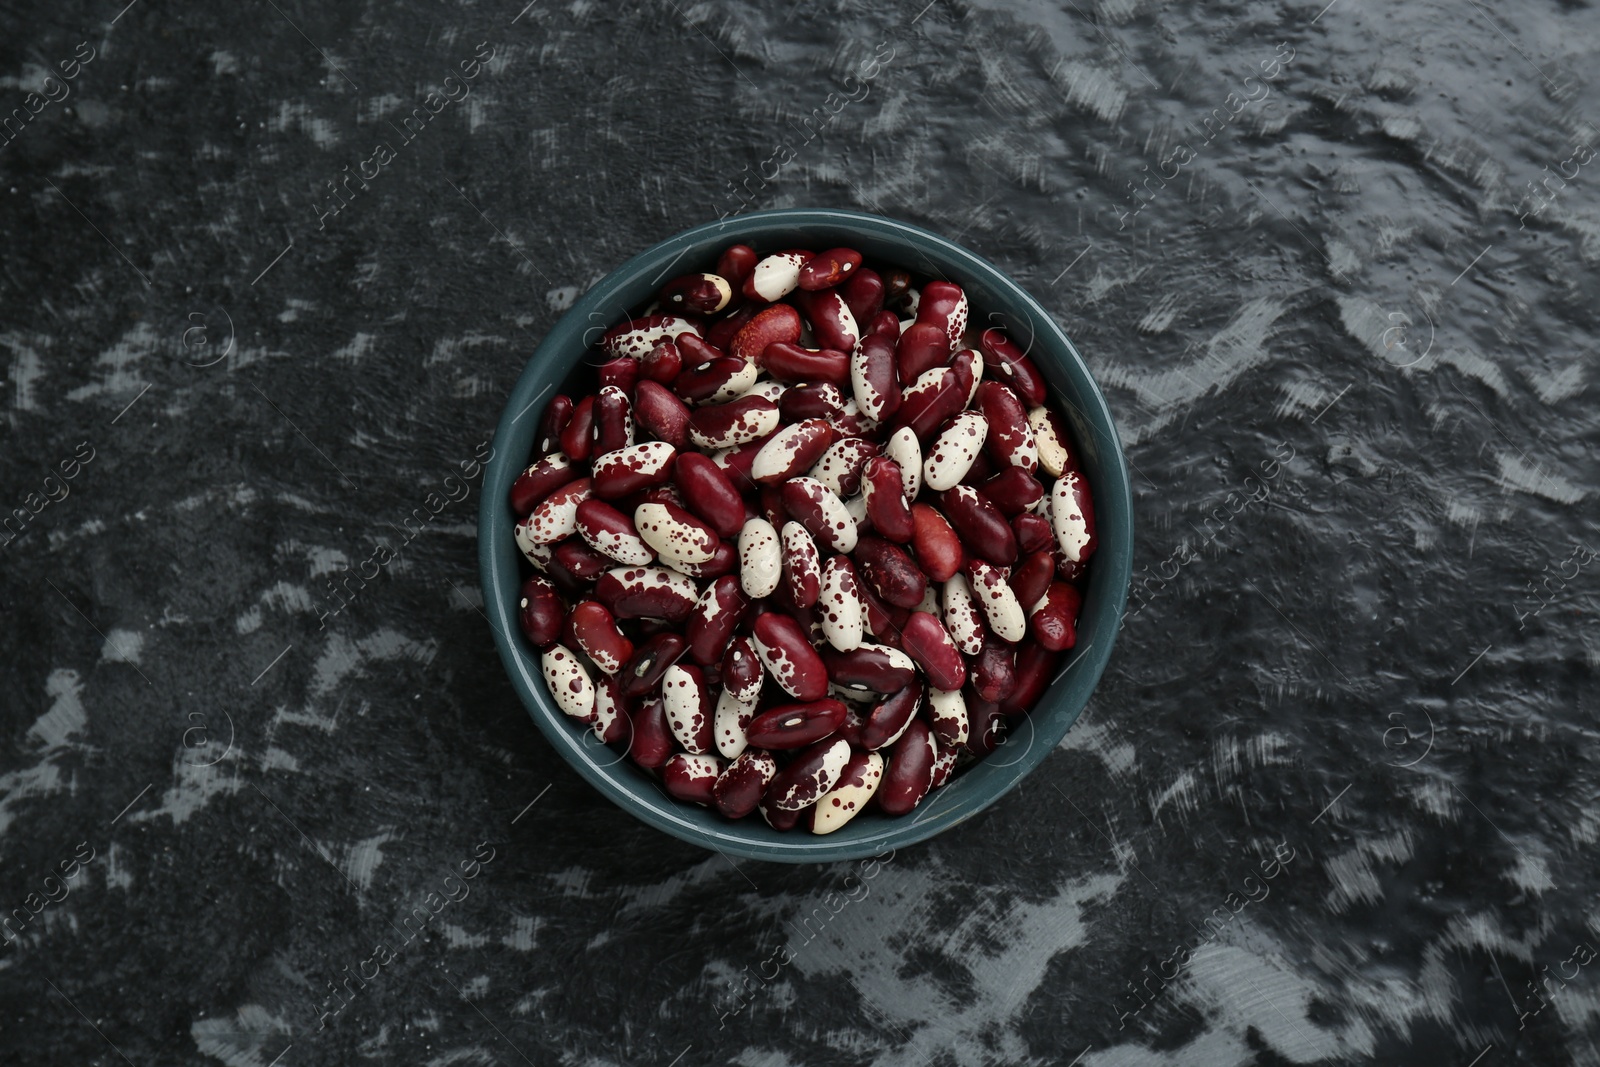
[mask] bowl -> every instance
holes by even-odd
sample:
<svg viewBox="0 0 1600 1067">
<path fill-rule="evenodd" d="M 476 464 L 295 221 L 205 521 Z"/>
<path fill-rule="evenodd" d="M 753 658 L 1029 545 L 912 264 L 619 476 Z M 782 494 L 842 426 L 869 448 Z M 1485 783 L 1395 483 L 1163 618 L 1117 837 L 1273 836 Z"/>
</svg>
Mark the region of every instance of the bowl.
<svg viewBox="0 0 1600 1067">
<path fill-rule="evenodd" d="M 578 299 L 535 350 L 514 387 L 498 425 L 484 477 L 479 522 L 480 573 L 487 617 L 510 680 L 535 723 L 565 760 L 607 798 L 651 826 L 698 846 L 743 858 L 792 863 L 856 860 L 929 839 L 987 809 L 1044 760 L 1081 714 L 1109 659 L 1123 613 L 1131 569 L 1133 527 L 1128 469 L 1110 411 L 1083 358 L 1041 305 L 995 266 L 944 237 L 890 218 L 833 209 L 784 209 L 747 214 L 695 227 L 654 245 L 623 264 Z M 684 273 L 713 269 L 722 248 L 747 243 L 763 253 L 787 247 L 853 247 L 873 262 L 898 265 L 917 275 L 954 281 L 966 289 L 975 322 L 981 314 L 1026 349 L 1050 387 L 1051 397 L 1071 428 L 1095 502 L 1099 546 L 1093 558 L 1075 645 L 1037 706 L 1015 725 L 1004 745 L 933 792 L 909 816 L 891 817 L 868 810 L 829 835 L 774 831 L 756 813 L 736 822 L 666 795 L 654 779 L 558 710 L 546 690 L 537 657 L 523 641 L 516 619 L 522 573 L 507 493 L 527 463 L 544 404 L 585 361 L 602 332 L 649 303 L 662 283 Z"/>
</svg>

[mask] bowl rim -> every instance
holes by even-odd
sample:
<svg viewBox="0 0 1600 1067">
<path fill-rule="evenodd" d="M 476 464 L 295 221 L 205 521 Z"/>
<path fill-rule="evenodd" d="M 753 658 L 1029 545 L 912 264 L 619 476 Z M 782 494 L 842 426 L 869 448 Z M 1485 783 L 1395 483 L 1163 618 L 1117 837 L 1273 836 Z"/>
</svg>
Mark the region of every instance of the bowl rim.
<svg viewBox="0 0 1600 1067">
<path fill-rule="evenodd" d="M 479 515 L 479 569 L 486 617 L 506 672 L 531 718 L 569 765 L 614 804 L 657 829 L 704 848 L 749 859 L 798 863 L 860 859 L 924 841 L 990 807 L 1044 760 L 1071 728 L 1089 701 L 1109 661 L 1121 623 L 1131 577 L 1134 521 L 1128 464 L 1110 408 L 1081 354 L 1053 316 L 1025 289 L 1000 268 L 949 238 L 887 216 L 830 208 L 781 208 L 724 217 L 681 231 L 638 252 L 590 287 L 551 327 L 525 363 L 500 415 L 483 477 Z M 1040 342 L 1057 349 L 1076 398 L 1069 398 L 1057 375 L 1043 370 L 1053 401 L 1073 408 L 1081 424 L 1102 438 L 1102 470 L 1093 487 L 1100 540 L 1079 629 L 1096 635 L 1090 643 L 1077 649 L 1040 699 L 1043 704 L 1062 677 L 1076 669 L 1069 691 L 1082 694 L 1058 714 L 1061 728 L 1039 732 L 1049 744 L 1035 745 L 1035 714 L 1023 717 L 1031 736 L 1025 752 L 1009 763 L 998 762 L 999 749 L 963 775 L 985 768 L 1017 768 L 1009 780 L 987 786 L 985 794 L 942 805 L 943 788 L 916 815 L 885 821 L 880 831 L 843 839 L 797 832 L 777 835 L 778 840 L 755 840 L 739 834 L 743 821 L 703 825 L 685 813 L 707 814 L 667 795 L 651 780 L 664 802 L 659 806 L 631 791 L 611 773 L 625 759 L 559 711 L 547 694 L 534 654 L 524 649 L 512 607 L 521 578 L 507 492 L 528 457 L 514 453 L 508 444 L 525 425 L 530 443 L 543 408 L 524 424 L 527 411 L 562 380 L 556 376 L 536 397 L 531 395 L 550 362 L 558 365 L 573 343 L 568 335 L 587 322 L 580 337 L 586 352 L 592 331 L 611 328 L 632 310 L 615 300 L 617 291 L 654 272 L 651 287 L 659 286 L 686 253 L 713 239 L 769 245 L 783 228 L 835 229 L 903 246 L 907 259 L 920 258 L 930 277 L 962 276 L 1004 293 L 1005 301 L 1023 312 L 1035 328 L 1027 350 Z M 1107 538 L 1104 516 L 1125 516 L 1123 537 Z M 928 257 L 936 251 L 944 269 Z"/>
</svg>

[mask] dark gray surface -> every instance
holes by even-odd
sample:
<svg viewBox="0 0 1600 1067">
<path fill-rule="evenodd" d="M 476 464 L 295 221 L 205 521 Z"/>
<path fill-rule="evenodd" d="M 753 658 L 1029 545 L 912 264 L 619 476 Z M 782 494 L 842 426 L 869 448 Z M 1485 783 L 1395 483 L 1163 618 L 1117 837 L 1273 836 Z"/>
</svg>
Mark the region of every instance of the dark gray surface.
<svg viewBox="0 0 1600 1067">
<path fill-rule="evenodd" d="M 94 458 L 0 550 L 6 749 L 0 772 L 0 910 L 24 909 L 75 853 L 94 858 L 0 952 L 0 1050 L 14 1063 L 884 1064 L 1600 1063 L 1594 966 L 1571 972 L 1600 937 L 1595 908 L 1595 515 L 1594 267 L 1600 254 L 1597 147 L 1594 8 L 1544 3 L 1045 5 L 472 4 L 196 6 L 140 1 L 8 7 L 1 51 L 8 110 L 85 41 L 96 57 L 3 147 L 5 509 L 24 507 L 82 441 Z M 597 798 L 545 745 L 510 692 L 476 607 L 473 499 L 449 504 L 337 615 L 328 580 L 364 560 L 484 442 L 524 357 L 571 297 L 640 246 L 738 205 L 741 167 L 756 205 L 824 204 L 879 210 L 948 233 L 1011 271 L 1058 313 L 1106 387 L 1130 448 L 1145 574 L 1109 673 L 1060 753 L 985 816 L 872 869 L 732 866 L 643 827 Z M 325 182 L 358 165 L 482 40 L 496 58 L 319 231 Z M 382 945 L 395 959 L 320 1029 L 327 989 Z M 403 922 L 461 863 L 493 855 L 425 924 Z M 1128 183 L 1160 170 L 1181 143 L 1194 155 L 1135 217 Z M 881 41 L 888 55 L 864 99 L 826 109 Z M 1244 81 L 1283 41 L 1294 55 L 1270 83 Z M 1288 865 L 1247 883 L 1281 842 Z"/>
</svg>

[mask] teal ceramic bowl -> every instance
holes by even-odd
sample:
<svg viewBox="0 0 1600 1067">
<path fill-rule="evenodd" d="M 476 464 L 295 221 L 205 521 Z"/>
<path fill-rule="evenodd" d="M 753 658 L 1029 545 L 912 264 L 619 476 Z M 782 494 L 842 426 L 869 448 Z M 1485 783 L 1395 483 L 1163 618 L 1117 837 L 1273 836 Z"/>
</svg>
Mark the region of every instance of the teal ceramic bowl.
<svg viewBox="0 0 1600 1067">
<path fill-rule="evenodd" d="M 732 856 L 780 862 L 844 861 L 880 854 L 931 838 L 992 806 L 1050 754 L 1083 710 L 1112 653 L 1130 581 L 1133 529 L 1129 475 L 1112 416 L 1082 357 L 1042 306 L 998 268 L 942 236 L 888 218 L 832 209 L 785 209 L 742 215 L 687 230 L 639 253 L 588 291 L 552 329 L 525 366 L 499 422 L 484 479 L 479 524 L 480 569 L 485 608 L 502 661 L 519 696 L 538 727 L 567 762 L 604 796 L 648 824 L 685 841 Z M 713 269 L 721 249 L 739 242 L 763 252 L 790 247 L 854 247 L 872 263 L 898 265 L 917 275 L 955 281 L 967 291 L 974 322 L 1002 326 L 1036 363 L 1073 432 L 1095 501 L 1099 547 L 1093 560 L 1076 642 L 1038 706 L 1015 725 L 1005 745 L 934 792 L 909 816 L 891 818 L 869 810 L 830 835 L 773 831 L 757 814 L 736 822 L 665 795 L 655 780 L 559 711 L 546 691 L 537 658 L 523 641 L 516 620 L 522 564 L 514 540 L 508 490 L 528 460 L 544 403 L 580 370 L 601 332 L 650 303 L 662 282 L 685 273 Z"/>
</svg>

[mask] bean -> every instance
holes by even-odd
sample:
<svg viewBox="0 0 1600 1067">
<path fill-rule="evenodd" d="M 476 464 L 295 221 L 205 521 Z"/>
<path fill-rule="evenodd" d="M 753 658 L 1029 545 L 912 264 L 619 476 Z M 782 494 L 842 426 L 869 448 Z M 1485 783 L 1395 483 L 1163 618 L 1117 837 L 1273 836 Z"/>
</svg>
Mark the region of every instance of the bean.
<svg viewBox="0 0 1600 1067">
<path fill-rule="evenodd" d="M 895 339 L 874 333 L 862 338 L 852 351 L 850 368 L 853 393 L 860 410 L 869 417 L 879 421 L 887 420 L 896 414 L 902 404 L 902 393 L 898 383 Z"/>
<path fill-rule="evenodd" d="M 650 441 L 609 452 L 595 460 L 592 476 L 593 495 L 602 499 L 613 500 L 645 489 L 664 484 L 669 480 L 677 453 L 673 446 L 662 441 Z"/>
<path fill-rule="evenodd" d="M 564 608 L 554 585 L 546 578 L 534 574 L 524 582 L 519 593 L 519 626 L 529 643 L 542 651 L 558 641 L 562 625 Z"/>
<path fill-rule="evenodd" d="M 789 598 L 798 607 L 809 607 L 815 604 L 822 592 L 822 572 L 817 549 L 810 535 L 801 524 L 787 520 L 780 531 L 782 568 Z"/>
<path fill-rule="evenodd" d="M 875 529 L 886 539 L 903 544 L 912 541 L 915 530 L 915 522 L 904 493 L 904 480 L 899 464 L 886 457 L 874 457 L 862 466 L 862 487 L 867 518 Z"/>
<path fill-rule="evenodd" d="M 823 380 L 785 389 L 783 396 L 777 401 L 782 423 L 786 425 L 809 419 L 822 419 L 827 421 L 831 429 L 835 429 L 834 420 L 845 414 L 848 405 L 854 401 L 848 401 L 837 385 Z M 837 438 L 838 434 L 833 433 L 829 439 Z"/>
<path fill-rule="evenodd" d="M 850 375 L 850 359 L 848 352 L 826 347 L 807 349 L 793 343 L 777 342 L 765 346 L 758 359 L 759 365 L 773 378 L 785 383 L 825 382 L 839 384 L 848 382 Z"/>
<path fill-rule="evenodd" d="M 625 357 L 621 357 L 601 364 L 597 369 L 597 374 L 601 387 L 618 387 L 625 395 L 632 392 L 640 375 L 642 360 Z M 658 344 L 672 344 L 669 340 Z"/>
<path fill-rule="evenodd" d="M 768 784 L 777 773 L 777 763 L 769 753 L 755 751 L 747 751 L 739 754 L 720 775 L 713 786 L 712 795 L 716 808 L 729 819 L 741 819 L 756 809 Z"/>
<path fill-rule="evenodd" d="M 1020 714 L 1037 703 L 1054 676 L 1058 654 L 1045 648 L 1034 641 L 1028 641 L 1018 648 L 1015 664 L 1015 684 L 1010 694 L 1000 702 L 1000 711 L 1008 717 Z"/>
<path fill-rule="evenodd" d="M 709 755 L 677 753 L 670 757 L 661 768 L 662 787 L 671 795 L 680 800 L 708 807 L 713 802 L 715 785 L 722 771 L 720 761 Z"/>
<path fill-rule="evenodd" d="M 758 616 L 752 627 L 753 643 L 767 671 L 784 691 L 799 701 L 813 701 L 824 697 L 827 691 L 828 677 L 825 666 L 799 625 L 788 616 L 767 612 Z"/>
<path fill-rule="evenodd" d="M 698 273 L 681 276 L 665 284 L 659 292 L 658 299 L 661 304 L 675 311 L 701 315 L 715 314 L 727 307 L 732 298 L 733 288 L 728 279 L 713 273 Z"/>
<path fill-rule="evenodd" d="M 869 586 L 890 604 L 906 608 L 913 608 L 920 604 L 926 591 L 928 579 L 902 548 L 882 538 L 868 535 L 859 539 L 855 557 L 861 575 Z"/>
<path fill-rule="evenodd" d="M 631 739 L 632 725 L 630 711 L 622 694 L 619 679 L 614 675 L 604 675 L 596 682 L 596 693 L 592 728 L 595 735 L 602 743 L 609 744 Z"/>
<path fill-rule="evenodd" d="M 749 636 L 740 635 L 732 639 L 722 660 L 722 674 L 725 690 L 735 695 L 740 701 L 754 703 L 759 697 L 765 674 L 759 655 Z"/>
<path fill-rule="evenodd" d="M 760 258 L 756 252 L 747 245 L 740 244 L 729 247 L 720 254 L 716 267 L 716 273 L 727 279 L 735 289 L 742 289 L 744 283 L 753 271 Z"/>
<path fill-rule="evenodd" d="M 988 423 L 990 434 L 984 446 L 997 465 L 1019 468 L 1030 474 L 1039 466 L 1038 450 L 1027 412 L 1014 392 L 1002 382 L 990 381 L 979 384 L 974 398 Z"/>
<path fill-rule="evenodd" d="M 535 451 L 538 456 L 543 456 L 559 449 L 561 434 L 570 421 L 574 406 L 573 400 L 565 394 L 557 394 L 552 397 L 541 418 L 536 439 Z"/>
<path fill-rule="evenodd" d="M 963 411 L 955 416 L 935 440 L 924 465 L 923 482 L 931 491 L 940 492 L 953 488 L 965 478 L 978 457 L 986 438 L 988 427 L 983 415 L 972 411 Z"/>
<path fill-rule="evenodd" d="M 663 340 L 671 340 L 685 333 L 699 336 L 700 328 L 689 319 L 672 315 L 660 314 L 627 321 L 607 331 L 600 340 L 600 347 L 608 356 L 642 358 L 657 343 Z"/>
<path fill-rule="evenodd" d="M 692 412 L 683 401 L 658 381 L 646 379 L 639 382 L 635 390 L 634 414 L 640 426 L 675 450 L 684 449 L 688 443 L 688 430 Z"/>
<path fill-rule="evenodd" d="M 816 479 L 805 476 L 790 478 L 782 487 L 782 501 L 790 516 L 806 528 L 819 545 L 833 552 L 848 554 L 855 549 L 858 536 L 855 522 L 838 496 Z"/>
<path fill-rule="evenodd" d="M 948 690 L 961 688 L 966 676 L 965 662 L 939 619 L 928 611 L 914 611 L 901 629 L 901 637 L 905 652 L 922 668 L 933 688 Z"/>
<path fill-rule="evenodd" d="M 728 403 L 700 408 L 693 413 L 688 424 L 690 438 L 695 445 L 703 449 L 724 449 L 766 437 L 778 428 L 780 419 L 777 405 L 764 397 L 752 396 L 734 400 Z"/>
<path fill-rule="evenodd" d="M 849 743 L 839 738 L 825 738 L 809 746 L 776 774 L 768 785 L 764 797 L 778 811 L 798 812 L 814 803 L 837 784 L 851 755 Z"/>
<path fill-rule="evenodd" d="M 847 708 L 841 701 L 829 697 L 807 702 L 780 705 L 756 715 L 746 727 L 747 743 L 758 748 L 784 750 L 801 748 L 832 734 L 843 724 Z"/>
<path fill-rule="evenodd" d="M 729 355 L 743 360 L 753 366 L 765 348 L 774 343 L 798 343 L 802 335 L 802 322 L 799 312 L 787 305 L 775 304 L 756 313 L 734 336 L 729 346 Z"/>
<path fill-rule="evenodd" d="M 809 476 L 820 482 L 831 491 L 842 498 L 852 495 L 861 489 L 861 472 L 866 462 L 878 454 L 878 446 L 861 437 L 845 437 L 829 446 L 809 472 Z"/>
<path fill-rule="evenodd" d="M 698 590 L 692 578 L 661 567 L 625 567 L 611 569 L 598 577 L 594 597 L 608 607 L 618 618 L 662 618 L 674 622 L 682 622 L 688 617 L 698 599 Z"/>
<path fill-rule="evenodd" d="M 1050 507 L 1053 528 L 1063 555 L 1071 562 L 1082 562 L 1090 557 L 1097 546 L 1092 502 L 1082 475 L 1076 471 L 1069 471 L 1057 480 L 1052 490 Z"/>
<path fill-rule="evenodd" d="M 572 642 L 606 675 L 616 674 L 634 654 L 634 645 L 617 627 L 615 618 L 604 606 L 593 600 L 586 600 L 577 604 L 568 615 L 564 627 Z"/>
<path fill-rule="evenodd" d="M 852 650 L 841 651 L 830 648 L 822 649 L 822 656 L 832 682 L 843 686 L 860 687 L 882 694 L 896 693 L 916 682 L 916 669 L 914 661 L 901 650 L 885 645 L 863 644 Z"/>
<path fill-rule="evenodd" d="M 700 579 L 713 579 L 735 573 L 738 567 L 738 556 L 736 548 L 727 541 L 719 541 L 710 560 L 698 563 L 679 562 L 671 564 L 672 569 L 691 578 Z"/>
<path fill-rule="evenodd" d="M 929 721 L 930 729 L 942 753 L 952 751 L 967 740 L 969 729 L 969 721 L 965 700 L 960 690 L 944 691 L 934 689 L 928 693 Z"/>
<path fill-rule="evenodd" d="M 685 365 L 671 384 L 672 391 L 683 400 L 692 404 L 723 404 L 740 396 L 757 383 L 760 369 L 753 363 L 733 356 L 718 356 L 701 362 Z"/>
<path fill-rule="evenodd" d="M 661 695 L 671 732 L 681 747 L 691 754 L 704 754 L 712 751 L 714 745 L 713 726 L 713 705 L 703 672 L 697 665 L 677 663 L 667 668 L 662 677 Z"/>
<path fill-rule="evenodd" d="M 814 293 L 804 302 L 806 317 L 820 346 L 844 352 L 850 352 L 856 347 L 861 335 L 861 331 L 848 305 L 839 293 L 830 290 Z"/>
<path fill-rule="evenodd" d="M 986 628 L 980 610 L 974 602 L 969 584 L 964 575 L 955 572 L 944 582 L 944 598 L 943 619 L 947 632 L 960 652 L 968 656 L 976 656 L 982 648 Z"/>
<path fill-rule="evenodd" d="M 781 428 L 766 442 L 756 456 L 751 469 L 752 480 L 759 484 L 778 485 L 810 469 L 833 442 L 832 427 L 823 419 L 810 419 Z"/>
<path fill-rule="evenodd" d="M 594 712 L 595 688 L 588 673 L 574 652 L 560 644 L 555 644 L 541 655 L 541 670 L 548 689 L 558 707 L 563 713 L 584 723 L 591 723 Z"/>
<path fill-rule="evenodd" d="M 634 434 L 630 400 L 627 392 L 615 385 L 605 385 L 595 399 L 593 431 L 594 437 L 593 455 L 600 456 L 632 445 Z M 634 361 L 628 361 L 631 366 L 638 366 Z"/>
<path fill-rule="evenodd" d="M 782 577 L 782 553 L 778 535 L 771 522 L 763 518 L 752 518 L 745 522 L 739 536 L 740 580 L 743 591 L 754 600 L 770 596 L 777 587 Z"/>
<path fill-rule="evenodd" d="M 743 753 L 748 745 L 748 725 L 753 720 L 758 704 L 757 698 L 741 699 L 725 687 L 719 695 L 714 715 L 714 734 L 718 751 L 724 756 L 731 759 Z"/>
<path fill-rule="evenodd" d="M 570 537 L 556 545 L 552 555 L 551 572 L 560 585 L 563 576 L 572 583 L 582 584 L 594 580 L 612 566 L 614 561 L 593 549 L 578 536 Z"/>
<path fill-rule="evenodd" d="M 590 478 L 580 478 L 564 485 L 535 507 L 531 514 L 519 526 L 529 541 L 536 544 L 550 544 L 572 536 L 576 529 L 576 511 L 579 504 L 590 497 L 592 482 Z"/>
<path fill-rule="evenodd" d="M 529 515 L 535 507 L 557 489 L 576 479 L 580 473 L 565 453 L 557 451 L 540 458 L 526 469 L 515 481 L 510 491 L 510 501 L 513 513 L 520 518 Z"/>
<path fill-rule="evenodd" d="M 934 763 L 938 754 L 937 745 L 929 728 L 919 720 L 914 720 L 888 753 L 888 765 L 876 795 L 877 804 L 885 814 L 904 815 L 913 810 L 931 788 Z"/>
<path fill-rule="evenodd" d="M 1030 613 L 1033 607 L 1045 594 L 1051 583 L 1055 570 L 1055 555 L 1049 548 L 1025 556 L 1020 564 L 1014 568 L 1007 580 L 1025 614 Z"/>
<path fill-rule="evenodd" d="M 929 438 L 937 427 L 961 410 L 965 402 L 965 391 L 956 372 L 948 367 L 930 369 L 902 394 L 902 402 L 892 421 L 895 428 L 908 427 L 919 441 Z"/>
<path fill-rule="evenodd" d="M 681 351 L 673 341 L 663 341 L 655 345 L 640 362 L 639 371 L 643 378 L 659 384 L 671 383 L 681 371 L 683 364 Z"/>
<path fill-rule="evenodd" d="M 770 255 L 758 261 L 742 286 L 744 297 L 772 302 L 778 300 L 794 291 L 797 287 L 801 268 L 813 256 L 809 251 L 790 250 Z"/>
<path fill-rule="evenodd" d="M 981 700 L 969 703 L 969 739 L 965 747 L 968 752 L 980 757 L 991 753 L 1004 742 L 1007 723 L 997 702 Z"/>
<path fill-rule="evenodd" d="M 661 632 L 646 638 L 636 646 L 634 654 L 618 674 L 624 698 L 636 698 L 656 691 L 667 669 L 677 663 L 687 650 L 687 643 L 681 635 L 673 632 Z"/>
<path fill-rule="evenodd" d="M 644 540 L 639 537 L 632 518 L 605 501 L 591 498 L 578 503 L 575 515 L 575 529 L 585 542 L 601 554 L 618 563 L 629 565 L 645 565 L 654 561 L 655 554 Z"/>
<path fill-rule="evenodd" d="M 1015 652 L 1012 646 L 987 633 L 985 633 L 979 653 L 973 659 L 969 671 L 971 684 L 976 696 L 983 700 L 994 701 L 1004 701 L 1015 688 Z"/>
<path fill-rule="evenodd" d="M 933 766 L 930 789 L 936 789 L 945 785 L 953 773 L 961 748 L 957 747 L 942 748 L 942 744 Z"/>
<path fill-rule="evenodd" d="M 1046 397 L 1045 384 L 1037 369 L 1024 353 L 996 327 L 984 330 L 978 339 L 985 366 L 994 373 L 997 379 L 1010 386 L 1029 407 L 1041 405 Z"/>
<path fill-rule="evenodd" d="M 835 554 L 822 569 L 820 595 L 816 602 L 822 629 L 829 645 L 842 652 L 852 651 L 860 645 L 864 631 L 863 608 L 859 593 L 859 584 L 853 567 L 848 557 Z"/>
<path fill-rule="evenodd" d="M 745 518 L 743 501 L 726 473 L 710 458 L 700 453 L 687 452 L 679 455 L 674 465 L 673 477 L 687 508 L 706 523 L 721 538 L 735 537 L 740 532 Z"/>
<path fill-rule="evenodd" d="M 861 731 L 860 745 L 869 750 L 877 750 L 890 746 L 901 737 L 916 715 L 922 704 L 924 693 L 923 683 L 915 681 L 877 704 L 866 715 Z"/>
<path fill-rule="evenodd" d="M 1055 539 L 1053 529 L 1049 520 L 1035 513 L 1025 512 L 1013 517 L 1011 524 L 1017 540 L 1019 554 L 1028 555 L 1041 549 L 1055 546 Z"/>
<path fill-rule="evenodd" d="M 575 462 L 586 462 L 593 454 L 594 414 L 595 396 L 582 397 L 575 405 L 571 417 L 562 431 L 559 440 L 560 448 Z"/>
<path fill-rule="evenodd" d="M 958 348 L 965 333 L 968 316 L 968 300 L 961 287 L 953 283 L 935 280 L 927 283 L 920 292 L 916 313 L 918 324 L 929 324 L 937 327 L 946 334 L 950 350 Z"/>
<path fill-rule="evenodd" d="M 908 386 L 916 382 L 922 374 L 932 369 L 945 367 L 949 361 L 951 353 L 951 345 L 943 328 L 930 324 L 913 324 L 900 335 L 896 347 L 896 360 L 898 379 L 902 386 Z"/>
<path fill-rule="evenodd" d="M 853 754 L 842 771 L 836 785 L 820 797 L 807 813 L 807 827 L 814 834 L 827 834 L 837 830 L 862 811 L 873 798 L 882 780 L 885 763 L 878 753 L 861 752 Z"/>
<path fill-rule="evenodd" d="M 1065 582 L 1052 582 L 1044 596 L 1032 607 L 1029 623 L 1035 639 L 1046 651 L 1058 652 L 1073 648 L 1076 641 L 1076 628 L 1082 602 L 1082 595 L 1076 587 Z"/>
<path fill-rule="evenodd" d="M 863 258 L 861 253 L 852 249 L 840 247 L 827 250 L 812 257 L 802 266 L 797 279 L 798 286 L 801 290 L 816 291 L 830 288 L 844 282 L 862 264 Z"/>
<path fill-rule="evenodd" d="M 728 573 L 719 577 L 707 586 L 687 620 L 685 634 L 688 641 L 690 658 L 702 666 L 709 666 L 720 661 L 750 603 L 741 590 L 740 578 Z"/>
<path fill-rule="evenodd" d="M 713 529 L 681 507 L 670 503 L 644 503 L 636 508 L 633 518 L 639 535 L 664 563 L 670 565 L 703 563 L 712 559 L 720 539 Z"/>
<path fill-rule="evenodd" d="M 632 742 L 627 754 L 638 766 L 649 769 L 660 768 L 672 756 L 674 740 L 666 716 L 663 701 L 659 698 L 646 701 L 632 717 Z"/>
<path fill-rule="evenodd" d="M 1009 566 L 1017 560 L 1016 538 L 1004 517 L 987 499 L 969 486 L 957 485 L 940 498 L 940 508 L 958 534 L 963 545 L 972 552 L 996 565 Z"/>
<path fill-rule="evenodd" d="M 854 272 L 842 289 L 844 299 L 857 323 L 869 324 L 883 307 L 884 286 L 881 276 L 869 268 L 861 268 Z"/>
<path fill-rule="evenodd" d="M 1022 640 L 1026 632 L 1026 616 L 1018 597 L 1007 581 L 1006 573 L 981 559 L 968 560 L 967 571 L 974 599 L 983 612 L 990 631 L 1002 640 L 1012 644 Z"/>
</svg>

